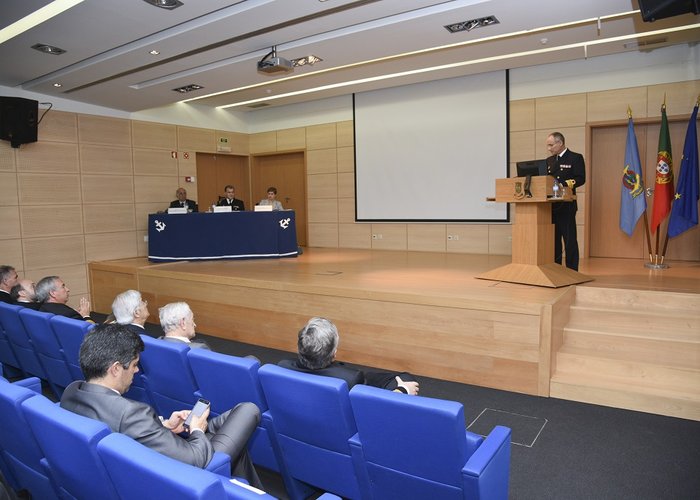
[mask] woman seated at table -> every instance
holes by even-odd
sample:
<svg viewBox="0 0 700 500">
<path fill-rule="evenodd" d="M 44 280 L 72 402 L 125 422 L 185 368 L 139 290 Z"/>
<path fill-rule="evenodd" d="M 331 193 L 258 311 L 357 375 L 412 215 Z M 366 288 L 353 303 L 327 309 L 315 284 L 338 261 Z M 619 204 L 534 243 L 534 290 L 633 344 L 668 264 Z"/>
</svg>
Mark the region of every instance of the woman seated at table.
<svg viewBox="0 0 700 500">
<path fill-rule="evenodd" d="M 257 205 L 264 206 L 271 205 L 273 210 L 284 210 L 282 205 L 280 201 L 276 200 L 277 191 L 276 187 L 269 187 L 267 190 L 267 198 L 260 201 Z"/>
</svg>

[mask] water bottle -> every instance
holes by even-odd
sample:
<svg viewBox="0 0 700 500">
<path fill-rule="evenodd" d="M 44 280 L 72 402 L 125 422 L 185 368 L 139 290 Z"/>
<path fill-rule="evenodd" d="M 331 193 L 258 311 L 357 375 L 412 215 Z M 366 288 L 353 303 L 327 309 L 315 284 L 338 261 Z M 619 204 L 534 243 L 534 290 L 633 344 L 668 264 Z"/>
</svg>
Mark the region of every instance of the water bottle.
<svg viewBox="0 0 700 500">
<path fill-rule="evenodd" d="M 554 184 L 553 185 L 553 198 L 557 199 L 560 198 L 560 186 L 559 182 L 555 180 Z"/>
</svg>

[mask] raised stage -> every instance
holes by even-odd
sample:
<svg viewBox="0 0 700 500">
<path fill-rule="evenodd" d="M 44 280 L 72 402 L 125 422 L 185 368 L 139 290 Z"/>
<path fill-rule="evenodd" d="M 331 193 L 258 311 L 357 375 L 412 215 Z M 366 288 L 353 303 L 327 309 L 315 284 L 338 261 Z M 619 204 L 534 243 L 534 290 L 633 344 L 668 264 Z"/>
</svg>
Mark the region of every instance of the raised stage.
<svg viewBox="0 0 700 500">
<path fill-rule="evenodd" d="M 556 351 L 563 343 L 563 334 L 578 287 L 651 292 L 674 292 L 700 298 L 700 262 L 670 262 L 670 268 L 659 272 L 646 269 L 642 260 L 583 259 L 580 271 L 594 278 L 594 282 L 555 289 L 475 279 L 476 275 L 510 262 L 510 256 L 492 256 L 418 252 L 312 248 L 293 259 L 202 262 L 150 263 L 143 257 L 89 264 L 93 310 L 108 314 L 114 295 L 130 288 L 140 290 L 149 303 L 152 321 L 157 322 L 157 308 L 170 301 L 187 301 L 194 311 L 197 330 L 229 339 L 295 352 L 297 331 L 312 316 L 326 316 L 338 325 L 341 337 L 337 358 L 349 362 L 395 370 L 406 370 L 419 375 L 549 397 Z"/>
</svg>

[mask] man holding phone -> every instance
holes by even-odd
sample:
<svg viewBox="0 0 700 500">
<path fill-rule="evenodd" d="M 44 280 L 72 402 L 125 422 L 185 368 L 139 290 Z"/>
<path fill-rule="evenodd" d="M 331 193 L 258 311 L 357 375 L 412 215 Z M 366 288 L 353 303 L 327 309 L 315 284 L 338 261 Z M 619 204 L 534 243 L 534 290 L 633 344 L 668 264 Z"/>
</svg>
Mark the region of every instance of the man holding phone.
<svg viewBox="0 0 700 500">
<path fill-rule="evenodd" d="M 124 398 L 123 394 L 127 392 L 138 369 L 138 360 L 145 346 L 139 335 L 122 324 L 99 325 L 87 334 L 80 348 L 80 366 L 87 381 L 75 381 L 66 388 L 61 399 L 61 406 L 69 411 L 107 423 L 112 431 L 125 434 L 144 445 L 172 458 L 201 468 L 206 467 L 216 450 L 226 453 L 231 457 L 232 475 L 244 478 L 253 486 L 263 489 L 246 449 L 247 442 L 260 421 L 260 410 L 252 403 L 242 403 L 208 422 L 209 408 L 205 403 L 196 412 L 188 410 L 175 411 L 167 419 L 158 416 L 153 408 L 144 403 Z M 186 431 L 190 432 L 187 438 L 179 435 Z"/>
</svg>

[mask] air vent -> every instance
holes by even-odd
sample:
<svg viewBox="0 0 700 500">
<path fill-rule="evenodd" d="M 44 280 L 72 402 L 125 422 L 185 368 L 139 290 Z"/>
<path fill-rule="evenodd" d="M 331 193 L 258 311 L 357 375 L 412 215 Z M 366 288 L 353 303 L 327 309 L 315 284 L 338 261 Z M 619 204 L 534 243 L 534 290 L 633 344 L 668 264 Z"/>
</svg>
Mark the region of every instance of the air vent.
<svg viewBox="0 0 700 500">
<path fill-rule="evenodd" d="M 181 93 L 186 93 L 204 88 L 205 87 L 195 84 L 190 84 L 185 86 L 173 89 L 171 90 Z"/>
<path fill-rule="evenodd" d="M 58 55 L 62 54 L 66 52 L 65 50 L 58 47 L 52 46 L 45 44 L 36 44 L 30 47 L 41 52 L 54 55 Z"/>
<path fill-rule="evenodd" d="M 246 106 L 247 107 L 253 109 L 255 109 L 269 106 L 270 105 L 269 103 L 261 102 L 262 103 L 257 103 Z"/>
<path fill-rule="evenodd" d="M 500 24 L 498 20 L 494 15 L 470 20 L 451 24 L 443 26 L 451 33 L 454 33 L 466 31 L 468 32 L 474 29 L 491 25 L 496 24 Z"/>
<path fill-rule="evenodd" d="M 626 49 L 637 48 L 641 48 L 665 43 L 669 40 L 665 37 L 656 39 L 648 40 L 644 40 L 625 43 L 624 46 Z"/>
</svg>

